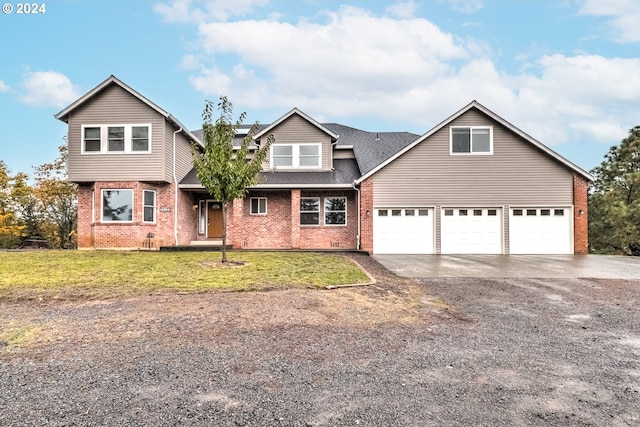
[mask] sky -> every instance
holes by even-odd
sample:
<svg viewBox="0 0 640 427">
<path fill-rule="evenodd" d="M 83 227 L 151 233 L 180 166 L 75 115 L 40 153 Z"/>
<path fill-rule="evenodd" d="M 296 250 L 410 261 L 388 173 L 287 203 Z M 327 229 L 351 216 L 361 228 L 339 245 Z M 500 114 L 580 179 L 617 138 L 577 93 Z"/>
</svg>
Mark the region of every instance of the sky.
<svg viewBox="0 0 640 427">
<path fill-rule="evenodd" d="M 18 13 L 19 3 L 8 1 L 0 14 L 0 158 L 12 172 L 33 173 L 33 167 L 55 160 L 66 133 L 66 125 L 53 116 L 112 74 L 170 113 L 192 130 L 201 128 L 204 100 L 216 100 L 224 94 L 233 102 L 235 116 L 246 111 L 246 122 L 271 123 L 295 107 L 321 122 L 334 122 L 370 131 L 407 131 L 422 135 L 474 99 L 588 172 L 601 163 L 610 147 L 619 143 L 633 126 L 640 125 L 640 10 L 635 0 L 434 0 L 430 1 L 286 0 L 219 0 L 109 1 L 54 0 L 38 2 L 37 13 Z"/>
</svg>

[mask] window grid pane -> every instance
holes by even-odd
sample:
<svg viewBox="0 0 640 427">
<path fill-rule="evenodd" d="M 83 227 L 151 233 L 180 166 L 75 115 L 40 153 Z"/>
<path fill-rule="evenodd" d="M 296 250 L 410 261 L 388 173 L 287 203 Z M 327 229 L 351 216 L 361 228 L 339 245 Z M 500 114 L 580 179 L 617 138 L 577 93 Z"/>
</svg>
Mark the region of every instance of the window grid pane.
<svg viewBox="0 0 640 427">
<path fill-rule="evenodd" d="M 125 222 L 133 220 L 133 191 L 129 189 L 124 189 L 120 190 L 102 190 L 102 222 Z"/>
<path fill-rule="evenodd" d="M 320 211 L 320 198 L 300 198 L 300 225 L 319 225 Z"/>
<path fill-rule="evenodd" d="M 84 128 L 84 152 L 99 152 L 101 148 L 101 135 L 100 131 L 101 131 L 99 127 L 93 127 L 89 128 Z"/>
<path fill-rule="evenodd" d="M 134 126 L 132 129 L 132 151 L 148 151 L 149 145 L 149 138 L 148 134 L 149 132 L 149 128 L 145 126 L 141 127 Z"/>
<path fill-rule="evenodd" d="M 346 225 L 346 198 L 342 197 L 337 198 L 324 198 L 325 220 L 325 225 Z"/>
<path fill-rule="evenodd" d="M 125 147 L 124 140 L 124 127 L 108 127 L 108 151 L 118 151 L 116 152 L 124 151 Z"/>
<path fill-rule="evenodd" d="M 156 195 L 155 191 L 143 190 L 143 222 L 155 222 L 155 201 Z"/>
</svg>

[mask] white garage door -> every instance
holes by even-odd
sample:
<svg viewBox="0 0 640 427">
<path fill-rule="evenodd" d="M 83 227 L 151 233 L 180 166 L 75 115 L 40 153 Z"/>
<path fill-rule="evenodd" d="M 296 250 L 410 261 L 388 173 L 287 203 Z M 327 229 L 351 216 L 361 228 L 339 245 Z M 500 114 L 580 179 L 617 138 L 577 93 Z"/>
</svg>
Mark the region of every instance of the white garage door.
<svg viewBox="0 0 640 427">
<path fill-rule="evenodd" d="M 572 254 L 572 209 L 568 208 L 514 208 L 510 209 L 509 226 L 510 254 Z"/>
<path fill-rule="evenodd" d="M 441 215 L 441 254 L 502 254 L 502 230 L 501 209 L 497 208 L 442 208 Z"/>
<path fill-rule="evenodd" d="M 433 225 L 433 208 L 386 208 L 374 209 L 373 234 L 373 252 L 377 254 L 432 254 L 434 250 Z"/>
</svg>

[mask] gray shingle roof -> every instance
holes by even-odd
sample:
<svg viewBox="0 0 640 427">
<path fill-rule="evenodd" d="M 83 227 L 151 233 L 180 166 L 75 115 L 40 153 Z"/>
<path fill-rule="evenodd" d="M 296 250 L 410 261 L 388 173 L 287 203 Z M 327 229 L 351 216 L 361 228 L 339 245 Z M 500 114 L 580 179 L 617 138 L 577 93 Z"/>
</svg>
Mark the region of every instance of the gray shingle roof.
<svg viewBox="0 0 640 427">
<path fill-rule="evenodd" d="M 295 171 L 274 171 L 260 172 L 259 177 L 261 182 L 260 187 L 276 186 L 278 187 L 285 186 L 289 188 L 306 187 L 317 185 L 319 187 L 341 185 L 351 185 L 353 181 L 361 176 L 355 159 L 336 159 L 334 162 L 334 170 L 330 171 L 307 171 L 301 172 Z M 199 186 L 200 182 L 197 177 L 194 167 L 179 184 L 182 186 Z"/>
</svg>

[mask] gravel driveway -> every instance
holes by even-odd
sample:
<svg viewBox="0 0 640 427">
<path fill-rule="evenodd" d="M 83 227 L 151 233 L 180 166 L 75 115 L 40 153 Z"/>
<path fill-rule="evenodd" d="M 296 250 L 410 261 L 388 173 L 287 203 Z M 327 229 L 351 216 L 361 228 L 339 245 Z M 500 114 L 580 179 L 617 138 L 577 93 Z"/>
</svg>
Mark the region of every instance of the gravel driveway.
<svg viewBox="0 0 640 427">
<path fill-rule="evenodd" d="M 35 326 L 33 337 L 20 347 L 0 343 L 0 426 L 50 425 L 55 426 L 88 425 L 339 426 L 522 425 L 628 426 L 640 424 L 640 348 L 639 281 L 572 279 L 404 279 L 393 276 L 369 257 L 357 258 L 379 281 L 368 287 L 320 291 L 291 290 L 251 293 L 216 293 L 196 295 L 152 295 L 123 300 L 53 303 L 0 303 L 0 327 Z"/>
</svg>

